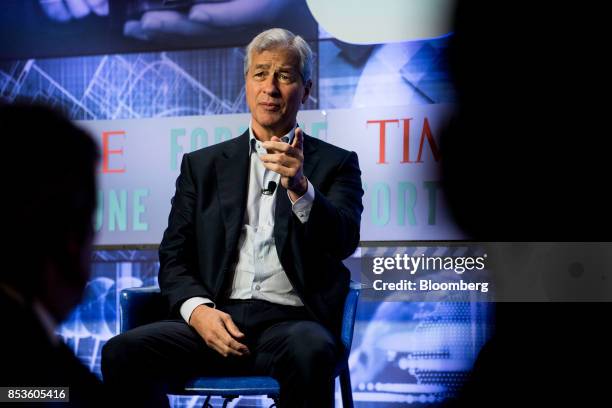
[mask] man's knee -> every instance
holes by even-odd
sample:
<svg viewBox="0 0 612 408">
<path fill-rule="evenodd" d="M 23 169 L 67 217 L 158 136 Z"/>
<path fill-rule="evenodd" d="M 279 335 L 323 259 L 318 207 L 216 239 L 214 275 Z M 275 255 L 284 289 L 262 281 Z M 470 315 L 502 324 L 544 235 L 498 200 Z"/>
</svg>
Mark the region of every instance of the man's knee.
<svg viewBox="0 0 612 408">
<path fill-rule="evenodd" d="M 126 332 L 113 337 L 106 342 L 102 349 L 101 356 L 101 367 L 104 378 L 109 374 L 116 374 L 117 371 L 128 372 L 132 366 L 137 366 L 142 363 L 138 361 L 139 348 L 137 339 L 132 336 L 130 332 Z"/>
<path fill-rule="evenodd" d="M 119 364 L 125 361 L 127 354 L 125 349 L 123 346 L 123 340 L 120 335 L 110 338 L 104 345 L 102 349 L 101 356 L 101 363 L 102 369 L 104 374 L 105 369 L 114 368 Z"/>
<path fill-rule="evenodd" d="M 338 359 L 337 345 L 330 333 L 317 323 L 309 322 L 306 324 L 298 325 L 289 332 L 288 339 L 288 345 L 294 363 L 299 367 L 307 371 L 311 371 L 315 369 L 332 372 Z"/>
<path fill-rule="evenodd" d="M 101 371 L 109 393 L 114 398 L 122 400 L 126 406 L 141 407 L 169 407 L 166 395 L 166 389 L 164 385 L 157 382 L 150 367 L 146 365 L 147 358 L 142 354 L 143 342 L 137 335 L 128 331 L 108 340 L 102 349 Z"/>
</svg>

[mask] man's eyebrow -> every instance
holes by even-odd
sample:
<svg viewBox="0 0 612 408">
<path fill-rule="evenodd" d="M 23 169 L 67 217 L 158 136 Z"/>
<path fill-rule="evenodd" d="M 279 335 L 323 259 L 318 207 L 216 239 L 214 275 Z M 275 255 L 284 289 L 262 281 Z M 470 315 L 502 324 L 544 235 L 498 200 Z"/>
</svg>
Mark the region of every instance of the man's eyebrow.
<svg viewBox="0 0 612 408">
<path fill-rule="evenodd" d="M 287 72 L 292 72 L 297 71 L 296 68 L 290 65 L 286 65 L 288 66 L 282 66 L 278 68 L 278 71 Z M 269 69 L 271 66 L 271 64 L 256 64 L 253 69 Z"/>
</svg>

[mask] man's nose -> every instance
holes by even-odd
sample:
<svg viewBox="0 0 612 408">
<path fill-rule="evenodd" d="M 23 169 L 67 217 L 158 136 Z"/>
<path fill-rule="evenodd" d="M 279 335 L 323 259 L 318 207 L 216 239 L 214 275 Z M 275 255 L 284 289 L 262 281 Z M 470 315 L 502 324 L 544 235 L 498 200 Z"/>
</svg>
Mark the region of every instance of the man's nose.
<svg viewBox="0 0 612 408">
<path fill-rule="evenodd" d="M 263 91 L 267 94 L 273 96 L 277 96 L 280 92 L 278 86 L 278 81 L 276 77 L 276 75 L 269 75 L 265 80 L 263 84 Z"/>
</svg>

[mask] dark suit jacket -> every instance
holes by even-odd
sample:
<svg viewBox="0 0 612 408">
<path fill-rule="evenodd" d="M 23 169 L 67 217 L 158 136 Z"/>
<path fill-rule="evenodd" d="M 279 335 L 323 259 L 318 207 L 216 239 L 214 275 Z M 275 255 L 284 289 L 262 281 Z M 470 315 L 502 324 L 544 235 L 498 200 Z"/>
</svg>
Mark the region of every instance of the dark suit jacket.
<svg viewBox="0 0 612 408">
<path fill-rule="evenodd" d="M 248 131 L 237 138 L 184 155 L 169 218 L 169 222 L 159 249 L 160 267 L 159 282 L 162 293 L 168 300 L 173 314 L 177 314 L 181 304 L 188 298 L 201 295 L 219 303 L 227 293 L 238 253 L 237 245 L 243 223 L 247 196 L 249 164 Z M 304 173 L 315 189 L 315 196 L 308 222 L 302 224 L 292 211 L 287 191 L 279 185 L 276 200 L 274 234 L 276 249 L 281 263 L 290 281 L 312 316 L 335 333 L 339 332 L 343 303 L 349 286 L 350 272 L 341 261 L 352 254 L 358 245 L 363 193 L 357 155 L 312 137 L 304 135 Z"/>
</svg>

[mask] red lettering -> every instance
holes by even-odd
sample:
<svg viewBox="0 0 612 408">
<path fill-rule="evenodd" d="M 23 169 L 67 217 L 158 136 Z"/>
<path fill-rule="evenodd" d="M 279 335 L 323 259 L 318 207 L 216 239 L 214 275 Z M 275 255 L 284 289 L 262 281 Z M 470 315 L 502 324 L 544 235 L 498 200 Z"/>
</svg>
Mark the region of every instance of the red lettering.
<svg viewBox="0 0 612 408">
<path fill-rule="evenodd" d="M 413 163 L 410 159 L 410 149 L 409 145 L 410 141 L 410 121 L 413 118 L 403 119 L 403 157 L 401 163 Z"/>
<path fill-rule="evenodd" d="M 425 138 L 426 137 L 435 160 L 438 161 L 440 160 L 440 154 L 439 149 L 432 135 L 428 120 L 429 119 L 425 118 L 421 135 L 418 155 L 416 163 L 422 163 L 422 155 Z"/>
<path fill-rule="evenodd" d="M 371 123 L 379 123 L 379 159 L 378 164 L 388 164 L 385 160 L 385 155 L 386 147 L 385 149 L 386 141 L 386 123 L 397 123 L 399 127 L 399 119 L 392 119 L 390 120 L 368 120 L 367 122 L 368 126 Z"/>
<path fill-rule="evenodd" d="M 110 155 L 123 155 L 123 149 L 117 149 L 111 150 L 109 147 L 109 140 L 111 136 L 125 136 L 125 131 L 108 131 L 102 133 L 102 141 L 103 169 L 103 173 L 125 173 L 125 167 L 119 168 L 109 168 L 109 159 Z"/>
</svg>

